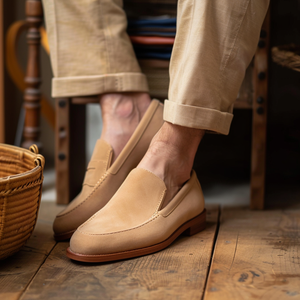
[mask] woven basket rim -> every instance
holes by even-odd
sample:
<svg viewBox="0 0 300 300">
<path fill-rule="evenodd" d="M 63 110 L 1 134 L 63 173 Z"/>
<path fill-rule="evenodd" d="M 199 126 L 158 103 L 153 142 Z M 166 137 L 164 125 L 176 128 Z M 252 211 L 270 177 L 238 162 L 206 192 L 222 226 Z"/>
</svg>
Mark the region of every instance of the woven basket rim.
<svg viewBox="0 0 300 300">
<path fill-rule="evenodd" d="M 21 173 L 13 175 L 11 175 L 4 177 L 0 177 L 0 183 L 4 183 L 5 181 L 9 181 L 14 179 L 28 175 L 32 173 L 34 173 L 41 168 L 40 166 L 36 166 L 36 167 L 28 171 Z"/>
<path fill-rule="evenodd" d="M 0 149 L 1 147 L 6 148 L 8 148 L 14 150 L 18 152 L 21 152 L 19 151 L 24 152 L 29 154 L 33 157 L 36 157 L 38 154 L 31 151 L 25 148 L 22 148 L 12 145 L 0 143 Z"/>
<path fill-rule="evenodd" d="M 38 154 L 38 148 L 34 145 L 29 148 L 33 150 L 28 150 L 24 148 L 21 148 L 16 146 L 4 144 L 0 143 L 0 149 L 4 150 L 7 149 L 12 150 L 10 151 L 17 153 L 21 153 L 19 152 L 25 153 L 31 157 L 36 166 L 33 168 L 27 171 L 21 173 L 10 175 L 4 177 L 0 177 L 0 181 L 1 185 L 5 184 L 5 183 L 10 181 L 10 182 L 23 177 L 25 178 L 27 176 L 39 172 L 39 169 L 44 167 L 44 159 L 42 155 Z"/>
</svg>

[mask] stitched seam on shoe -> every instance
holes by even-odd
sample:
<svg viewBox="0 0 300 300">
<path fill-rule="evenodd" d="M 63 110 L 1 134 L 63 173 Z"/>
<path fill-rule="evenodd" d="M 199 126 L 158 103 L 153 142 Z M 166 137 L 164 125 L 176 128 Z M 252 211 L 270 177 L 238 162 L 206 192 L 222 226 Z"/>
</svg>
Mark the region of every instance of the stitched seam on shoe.
<svg viewBox="0 0 300 300">
<path fill-rule="evenodd" d="M 93 187 L 95 186 L 87 183 L 83 183 L 82 187 L 83 186 Z"/>
<path fill-rule="evenodd" d="M 107 159 L 98 160 L 94 159 L 96 160 L 91 160 L 88 165 L 87 168 L 87 172 L 89 169 L 89 165 L 92 161 L 103 162 L 103 165 L 104 163 L 106 170 L 108 167 L 109 158 L 111 151 L 112 153 L 112 149 L 110 149 L 107 151 L 106 158 Z M 99 182 L 103 176 L 95 183 L 95 184 L 91 186 L 89 185 L 91 187 L 95 187 Z M 90 168 L 93 169 L 97 169 L 95 168 Z M 106 143 L 105 140 L 104 142 Z M 84 181 L 83 184 L 84 186 Z M 74 208 L 75 209 L 77 206 Z M 105 176 L 105 173 L 104 174 Z"/>
<path fill-rule="evenodd" d="M 101 162 L 107 169 L 107 164 L 108 162 L 104 160 L 97 160 L 98 164 Z M 85 182 L 84 180 L 82 186 L 87 185 L 91 187 L 95 187 L 99 180 L 94 184 L 92 185 L 88 184 L 90 183 L 85 183 Z M 89 171 L 94 170 L 96 170 L 96 167 L 91 167 L 89 168 L 88 166 L 86 173 Z M 100 165 L 96 166 L 99 167 L 99 166 Z"/>
<path fill-rule="evenodd" d="M 164 218 L 168 217 L 181 203 L 185 197 L 191 189 L 192 188 L 192 184 L 188 190 L 187 188 L 187 191 L 183 194 L 181 199 L 173 209 L 168 213 L 164 215 L 165 214 L 161 214 Z"/>
<path fill-rule="evenodd" d="M 90 161 L 87 167 L 87 170 L 92 169 L 96 169 L 96 167 L 90 167 L 90 165 L 92 162 L 101 163 L 99 162 L 106 164 L 107 166 L 107 161 L 104 159 L 100 160 L 90 160 Z"/>
<path fill-rule="evenodd" d="M 87 195 L 89 196 L 85 199 L 87 200 L 94 192 L 94 189 L 95 191 L 98 187 L 99 184 L 99 186 L 104 182 L 101 182 L 102 179 L 105 174 L 109 172 L 106 171 L 102 177 L 101 176 L 99 180 L 98 180 L 94 186 L 94 188 L 90 195 Z M 108 161 L 111 151 L 113 150 L 109 150 L 106 156 L 106 160 L 103 161 L 106 161 L 106 169 L 108 165 Z"/>
<path fill-rule="evenodd" d="M 90 195 L 83 201 L 71 210 L 61 215 L 57 216 L 58 217 L 56 218 L 65 216 L 72 212 L 78 208 L 83 204 L 92 196 L 95 191 L 96 190 L 101 186 L 106 179 L 109 173 L 107 172 L 100 178 L 99 182 L 100 181 L 103 179 L 103 180 L 98 186 L 94 188 Z"/>
<path fill-rule="evenodd" d="M 109 235 L 121 233 L 131 231 L 142 227 L 157 219 L 160 215 L 159 214 L 157 215 L 153 218 L 152 218 L 144 223 L 138 226 L 130 228 L 125 230 L 112 232 L 110 233 L 99 234 L 95 233 L 96 234 L 91 233 L 87 233 L 83 231 L 82 232 L 79 228 L 76 230 L 86 235 L 97 236 L 95 235 L 100 236 Z"/>
<path fill-rule="evenodd" d="M 154 212 L 153 216 L 157 214 L 158 210 L 162 203 L 163 202 L 166 190 L 167 189 L 164 189 L 160 197 L 159 203 L 158 204 L 155 210 L 155 214 Z"/>
<path fill-rule="evenodd" d="M 111 152 L 112 152 L 111 148 L 107 153 L 106 156 L 106 160 L 104 160 L 106 163 L 106 170 L 108 167 L 109 157 Z M 99 179 L 96 184 L 97 185 L 99 181 Z"/>
<path fill-rule="evenodd" d="M 83 201 L 71 210 L 70 211 L 56 217 L 62 217 L 67 215 L 78 208 L 79 207 L 84 203 L 94 194 L 95 190 L 97 190 L 103 183 L 106 179 L 108 175 L 108 172 L 105 172 L 100 178 L 95 185 L 93 190 L 92 191 L 84 201 Z M 106 160 L 107 162 L 111 151 L 112 150 L 109 150 L 107 154 Z"/>
</svg>

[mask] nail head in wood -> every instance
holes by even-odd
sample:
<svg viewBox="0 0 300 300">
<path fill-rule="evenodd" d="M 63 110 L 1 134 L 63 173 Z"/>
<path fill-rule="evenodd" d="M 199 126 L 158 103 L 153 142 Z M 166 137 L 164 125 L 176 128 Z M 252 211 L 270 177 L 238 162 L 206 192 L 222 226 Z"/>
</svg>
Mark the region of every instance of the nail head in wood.
<svg viewBox="0 0 300 300">
<path fill-rule="evenodd" d="M 59 160 L 61 160 L 61 161 L 66 159 L 66 155 L 63 153 L 59 153 L 58 156 Z"/>
<path fill-rule="evenodd" d="M 260 72 L 258 73 L 258 77 L 260 80 L 264 80 L 266 77 L 266 73 L 264 72 Z"/>
<path fill-rule="evenodd" d="M 264 102 L 264 98 L 260 96 L 259 96 L 256 101 L 257 101 L 258 104 L 262 104 Z"/>
<path fill-rule="evenodd" d="M 59 100 L 59 101 L 58 105 L 59 103 L 59 107 L 64 108 L 66 105 L 66 101 L 64 100 Z"/>
</svg>

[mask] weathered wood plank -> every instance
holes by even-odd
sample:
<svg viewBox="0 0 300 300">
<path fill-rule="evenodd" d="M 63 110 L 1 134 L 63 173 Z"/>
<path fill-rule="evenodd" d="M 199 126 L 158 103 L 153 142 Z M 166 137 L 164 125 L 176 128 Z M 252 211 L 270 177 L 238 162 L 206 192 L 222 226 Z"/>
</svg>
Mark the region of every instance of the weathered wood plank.
<svg viewBox="0 0 300 300">
<path fill-rule="evenodd" d="M 10 300 L 19 299 L 21 295 L 28 285 L 50 252 L 56 244 L 53 238 L 52 224 L 54 217 L 62 208 L 54 205 L 54 203 L 46 202 L 41 203 L 40 211 L 36 227 L 31 237 L 21 251 L 3 261 L 0 261 L 0 299 Z"/>
<path fill-rule="evenodd" d="M 206 230 L 191 237 L 181 237 L 168 248 L 158 253 L 139 258 L 118 262 L 102 264 L 86 264 L 73 262 L 67 258 L 65 253 L 69 243 L 58 243 L 39 271 L 22 298 L 22 300 L 31 299 L 120 299 L 201 299 L 208 271 L 217 226 L 218 214 L 218 206 L 208 206 L 208 225 Z"/>
<path fill-rule="evenodd" d="M 253 83 L 254 92 L 252 106 L 253 111 L 252 118 L 252 140 L 251 163 L 251 186 L 250 205 L 251 209 L 264 209 L 265 187 L 266 163 L 267 131 L 268 85 L 268 67 L 270 47 L 269 48 L 270 40 L 270 10 L 269 10 L 262 26 L 260 39 L 254 60 Z"/>
<path fill-rule="evenodd" d="M 295 210 L 253 211 L 246 209 L 238 209 L 229 208 L 222 210 L 220 227 L 211 268 L 205 293 L 204 300 L 225 299 L 270 299 L 274 300 L 279 299 L 300 299 L 300 210 Z"/>
</svg>

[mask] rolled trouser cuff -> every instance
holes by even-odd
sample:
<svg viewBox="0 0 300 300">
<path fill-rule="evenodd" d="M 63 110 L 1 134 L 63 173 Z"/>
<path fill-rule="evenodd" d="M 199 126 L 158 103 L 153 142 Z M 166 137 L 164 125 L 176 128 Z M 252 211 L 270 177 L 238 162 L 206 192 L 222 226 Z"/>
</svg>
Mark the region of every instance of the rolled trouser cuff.
<svg viewBox="0 0 300 300">
<path fill-rule="evenodd" d="M 126 73 L 120 73 L 104 75 L 79 76 L 73 77 L 68 77 L 54 78 L 52 81 L 52 97 L 71 97 L 84 96 L 97 95 L 105 93 L 116 92 L 149 92 L 147 80 L 145 74 L 139 73 L 128 72 Z"/>
<path fill-rule="evenodd" d="M 230 128 L 231 123 L 233 116 L 233 114 L 227 112 L 223 112 L 213 109 L 200 107 L 181 104 L 168 100 L 165 100 L 164 107 L 164 120 L 168 122 L 173 124 L 191 128 L 202 129 L 221 134 L 228 135 Z"/>
</svg>

